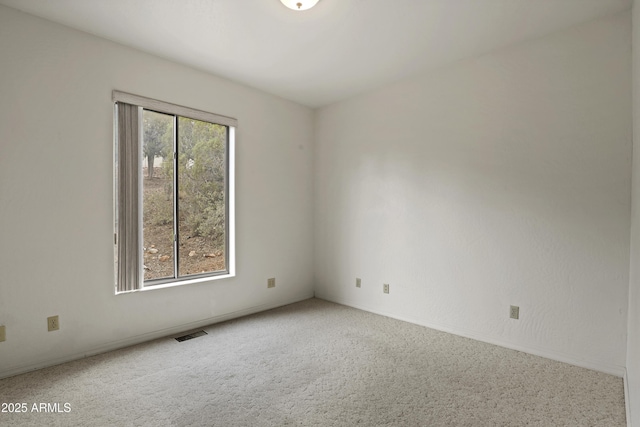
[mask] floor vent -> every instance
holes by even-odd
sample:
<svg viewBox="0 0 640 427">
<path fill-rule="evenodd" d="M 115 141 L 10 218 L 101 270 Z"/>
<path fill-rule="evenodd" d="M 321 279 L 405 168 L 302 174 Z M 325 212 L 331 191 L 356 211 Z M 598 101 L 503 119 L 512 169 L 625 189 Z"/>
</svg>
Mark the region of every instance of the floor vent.
<svg viewBox="0 0 640 427">
<path fill-rule="evenodd" d="M 178 342 L 182 342 L 188 340 L 202 336 L 207 335 L 206 331 L 201 330 L 193 333 L 182 336 L 175 338 Z"/>
</svg>

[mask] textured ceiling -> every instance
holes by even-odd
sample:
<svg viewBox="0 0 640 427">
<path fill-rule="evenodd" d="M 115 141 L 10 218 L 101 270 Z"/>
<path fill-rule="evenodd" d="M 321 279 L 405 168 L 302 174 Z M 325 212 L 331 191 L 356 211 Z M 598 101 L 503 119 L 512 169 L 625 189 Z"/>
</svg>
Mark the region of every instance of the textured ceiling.
<svg viewBox="0 0 640 427">
<path fill-rule="evenodd" d="M 277 0 L 0 0 L 2 4 L 248 85 L 312 107 L 323 106 L 410 75 L 537 37 L 603 16 L 630 9 L 632 0 L 321 0 L 315 8 L 304 12 L 296 12 L 286 8 Z"/>
</svg>

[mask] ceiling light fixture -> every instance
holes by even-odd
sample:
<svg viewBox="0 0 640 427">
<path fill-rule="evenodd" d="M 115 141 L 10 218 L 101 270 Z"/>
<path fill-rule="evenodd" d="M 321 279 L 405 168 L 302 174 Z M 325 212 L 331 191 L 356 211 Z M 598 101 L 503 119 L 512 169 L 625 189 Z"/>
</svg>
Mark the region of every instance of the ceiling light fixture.
<svg viewBox="0 0 640 427">
<path fill-rule="evenodd" d="M 308 10 L 317 4 L 319 0 L 280 0 L 285 6 L 291 9 L 298 11 Z"/>
</svg>

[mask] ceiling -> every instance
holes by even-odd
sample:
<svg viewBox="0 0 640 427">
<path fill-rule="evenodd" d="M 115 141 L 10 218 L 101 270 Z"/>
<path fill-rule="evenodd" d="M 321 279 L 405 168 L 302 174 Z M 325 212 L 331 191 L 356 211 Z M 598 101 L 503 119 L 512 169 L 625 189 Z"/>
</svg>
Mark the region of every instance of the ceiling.
<svg viewBox="0 0 640 427">
<path fill-rule="evenodd" d="M 2 4 L 250 86 L 311 107 L 324 106 L 411 75 L 550 33 L 574 25 L 631 8 L 631 0 L 321 0 L 315 8 L 301 13 L 287 9 L 277 0 L 0 0 Z"/>
</svg>

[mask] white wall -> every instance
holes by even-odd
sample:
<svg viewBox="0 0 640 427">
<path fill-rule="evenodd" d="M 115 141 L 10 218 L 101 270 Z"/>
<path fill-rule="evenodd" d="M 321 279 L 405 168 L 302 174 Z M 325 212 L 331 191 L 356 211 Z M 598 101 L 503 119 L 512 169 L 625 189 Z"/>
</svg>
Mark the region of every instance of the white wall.
<svg viewBox="0 0 640 427">
<path fill-rule="evenodd" d="M 633 30 L 632 35 L 633 57 L 633 78 L 632 82 L 633 88 L 633 171 L 631 217 L 631 244 L 628 322 L 628 333 L 626 366 L 627 372 L 627 407 L 634 425 L 640 425 L 640 1 L 634 0 L 633 7 Z"/>
<path fill-rule="evenodd" d="M 6 325 L 7 341 L 0 343 L 0 377 L 114 347 L 208 323 L 227 317 L 312 297 L 312 164 L 313 110 L 225 80 L 0 6 L 0 324 Z M 228 280 L 115 296 L 113 284 L 113 217 L 112 212 L 113 106 L 110 94 L 115 89 L 238 118 L 236 165 L 237 278 Z M 48 333 L 46 327 L 46 316 L 60 315 L 60 331 Z M 277 277 L 277 288 L 267 290 L 266 279 Z"/>
<path fill-rule="evenodd" d="M 315 278 L 316 296 L 621 376 L 625 368 L 630 218 L 631 114 L 630 13 L 626 12 L 416 77 L 320 110 L 316 118 L 315 167 Z M 509 320 L 509 305 L 520 306 L 520 320 Z M 382 283 L 390 283 L 390 295 L 382 294 Z M 362 289 L 355 288 L 355 277 L 362 277 Z"/>
</svg>

